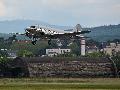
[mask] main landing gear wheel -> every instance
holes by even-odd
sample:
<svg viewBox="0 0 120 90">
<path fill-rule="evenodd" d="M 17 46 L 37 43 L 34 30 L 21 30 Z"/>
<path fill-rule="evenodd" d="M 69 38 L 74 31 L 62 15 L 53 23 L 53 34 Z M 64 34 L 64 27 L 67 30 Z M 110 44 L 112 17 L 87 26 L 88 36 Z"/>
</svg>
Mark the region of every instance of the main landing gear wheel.
<svg viewBox="0 0 120 90">
<path fill-rule="evenodd" d="M 33 43 L 31 44 L 36 45 L 37 40 L 31 42 Z"/>
<path fill-rule="evenodd" d="M 51 45 L 51 40 L 52 39 L 48 40 L 48 45 Z"/>
</svg>

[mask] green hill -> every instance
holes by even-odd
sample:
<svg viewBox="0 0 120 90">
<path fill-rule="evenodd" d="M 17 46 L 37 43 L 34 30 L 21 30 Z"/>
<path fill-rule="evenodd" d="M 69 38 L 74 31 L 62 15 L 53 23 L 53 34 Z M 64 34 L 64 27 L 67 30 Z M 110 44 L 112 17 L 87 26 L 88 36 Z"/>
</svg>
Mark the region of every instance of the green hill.
<svg viewBox="0 0 120 90">
<path fill-rule="evenodd" d="M 86 28 L 92 31 L 90 32 L 92 33 L 87 34 L 86 36 L 87 36 L 97 41 L 106 41 L 116 39 L 120 39 L 120 24 L 116 25 L 103 26 L 91 28 Z"/>
</svg>

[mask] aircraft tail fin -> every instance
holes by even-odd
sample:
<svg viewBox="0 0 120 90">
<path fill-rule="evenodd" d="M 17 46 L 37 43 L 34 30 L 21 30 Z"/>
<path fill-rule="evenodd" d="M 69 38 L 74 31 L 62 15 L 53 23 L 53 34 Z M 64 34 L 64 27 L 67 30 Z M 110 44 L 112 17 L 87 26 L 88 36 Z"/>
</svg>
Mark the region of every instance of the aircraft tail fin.
<svg viewBox="0 0 120 90">
<path fill-rule="evenodd" d="M 75 32 L 77 32 L 82 31 L 82 28 L 80 24 L 77 24 L 75 27 Z"/>
</svg>

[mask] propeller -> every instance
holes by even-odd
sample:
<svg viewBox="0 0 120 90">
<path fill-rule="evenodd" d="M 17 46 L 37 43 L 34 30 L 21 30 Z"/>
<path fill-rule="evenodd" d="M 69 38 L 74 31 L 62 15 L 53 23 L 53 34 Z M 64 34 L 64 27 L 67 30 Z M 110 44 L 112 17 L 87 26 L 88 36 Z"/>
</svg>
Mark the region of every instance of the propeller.
<svg viewBox="0 0 120 90">
<path fill-rule="evenodd" d="M 36 45 L 37 40 L 34 41 L 30 42 L 34 45 Z"/>
</svg>

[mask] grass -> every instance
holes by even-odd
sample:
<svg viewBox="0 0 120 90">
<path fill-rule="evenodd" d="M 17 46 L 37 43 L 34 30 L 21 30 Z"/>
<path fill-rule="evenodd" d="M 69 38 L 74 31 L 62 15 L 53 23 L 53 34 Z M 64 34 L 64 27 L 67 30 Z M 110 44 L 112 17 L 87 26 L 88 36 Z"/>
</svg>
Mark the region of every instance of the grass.
<svg viewBox="0 0 120 90">
<path fill-rule="evenodd" d="M 0 79 L 0 90 L 81 90 L 79 89 L 86 90 L 120 90 L 120 79 L 118 78 L 68 78 L 70 79 L 66 78 L 15 78 L 17 79 L 3 78 L 5 79 Z"/>
</svg>

